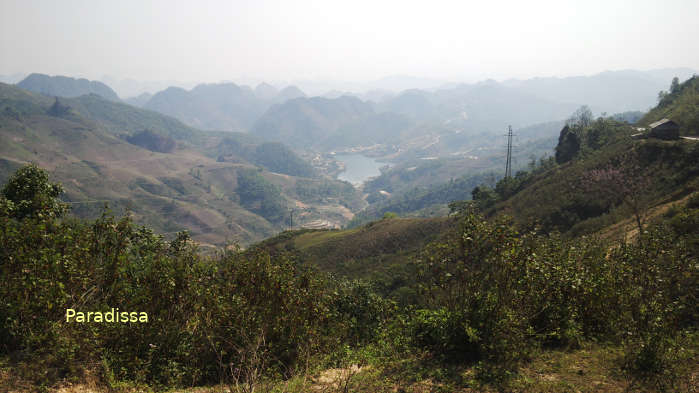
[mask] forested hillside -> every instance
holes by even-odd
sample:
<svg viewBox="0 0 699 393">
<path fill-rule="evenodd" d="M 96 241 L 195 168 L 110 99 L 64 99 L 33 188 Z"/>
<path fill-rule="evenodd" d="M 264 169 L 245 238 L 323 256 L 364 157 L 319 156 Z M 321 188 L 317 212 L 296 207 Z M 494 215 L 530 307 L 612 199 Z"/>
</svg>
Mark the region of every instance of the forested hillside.
<svg viewBox="0 0 699 393">
<path fill-rule="evenodd" d="M 562 234 L 567 238 L 600 235 L 609 239 L 642 239 L 645 228 L 652 223 L 682 220 L 681 207 L 685 205 L 694 206 L 699 190 L 699 143 L 693 139 L 671 141 L 631 138 L 638 133 L 636 128 L 613 117 L 600 117 L 594 120 L 589 109 L 583 108 L 571 117 L 562 128 L 554 156 L 531 162 L 528 168 L 517 172 L 515 176 L 495 181 L 493 174 L 474 175 L 434 186 L 402 193 L 377 201 L 356 216 L 350 225 L 359 227 L 339 232 L 290 233 L 263 243 L 268 249 L 290 251 L 306 262 L 327 271 L 338 272 L 353 277 L 375 277 L 380 288 L 403 302 L 415 295 L 404 285 L 415 272 L 411 261 L 418 257 L 416 248 L 407 244 L 421 244 L 397 228 L 411 226 L 414 233 L 429 233 L 438 238 L 449 233 L 448 226 L 438 229 L 428 220 L 394 218 L 398 215 L 427 215 L 464 214 L 475 209 L 483 212 L 491 218 L 509 216 L 520 230 Z M 393 246 L 363 258 L 347 252 L 337 255 L 334 250 L 351 250 L 361 234 L 372 239 L 393 238 Z M 680 97 L 677 91 L 690 92 L 696 81 L 692 78 L 676 88 L 675 101 L 660 103 L 651 113 L 663 108 L 669 113 L 684 113 L 679 109 L 687 105 L 687 95 Z M 365 190 L 393 190 L 386 179 L 391 170 L 366 185 Z M 418 167 L 397 179 L 396 184 L 408 181 L 404 176 L 424 170 Z M 435 162 L 436 171 L 444 171 L 444 165 Z M 368 245 L 379 244 L 367 240 L 359 242 Z M 369 225 L 359 226 L 378 219 Z"/>
</svg>

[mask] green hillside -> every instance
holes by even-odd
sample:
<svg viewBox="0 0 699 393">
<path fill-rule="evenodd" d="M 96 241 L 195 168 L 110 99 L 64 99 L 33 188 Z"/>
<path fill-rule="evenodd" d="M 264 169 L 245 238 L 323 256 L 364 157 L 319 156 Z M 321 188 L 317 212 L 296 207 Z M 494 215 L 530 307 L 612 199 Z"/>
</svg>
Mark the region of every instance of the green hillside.
<svg viewBox="0 0 699 393">
<path fill-rule="evenodd" d="M 0 191 L 0 277 L 0 386 L 19 391 L 56 389 L 71 381 L 101 389 L 115 391 L 187 389 L 278 392 L 339 391 L 375 392 L 476 391 L 553 392 L 585 391 L 595 385 L 605 392 L 646 391 L 689 392 L 694 387 L 699 349 L 697 330 L 699 194 L 697 190 L 699 147 L 695 140 L 633 139 L 634 127 L 610 118 L 594 119 L 583 109 L 562 129 L 555 155 L 494 184 L 475 187 L 472 200 L 451 203 L 452 216 L 439 218 L 399 218 L 387 213 L 384 218 L 350 230 L 289 230 L 243 250 L 229 248 L 207 253 L 197 246 L 224 236 L 253 236 L 280 228 L 287 206 L 300 208 L 295 218 L 345 216 L 352 205 L 340 184 L 324 178 L 303 178 L 263 170 L 234 152 L 257 152 L 254 135 L 228 134 L 225 148 L 217 132 L 182 141 L 177 134 L 124 133 L 145 142 L 178 141 L 171 152 L 153 151 L 134 145 L 65 102 L 27 95 L 9 88 L 0 109 L 0 168 L 10 173 Z M 64 200 L 122 197 L 136 219 L 161 231 L 169 225 L 190 228 L 197 242 L 182 232 L 167 240 L 126 217 L 119 220 L 95 207 L 99 219 L 82 220 L 64 216 L 67 206 L 57 198 L 65 188 Z M 94 310 L 91 317 L 103 319 L 114 305 L 149 322 L 82 322 L 70 320 L 69 311 Z M 23 164 L 33 158 L 64 184 L 55 184 L 41 167 Z M 449 189 L 435 188 L 429 199 L 449 195 Z M 455 180 L 453 189 L 463 192 L 467 185 Z M 605 232 L 617 226 L 624 238 Z M 232 232 L 218 232 L 219 222 Z"/>
<path fill-rule="evenodd" d="M 645 126 L 649 124 L 664 118 L 670 119 L 676 122 L 680 125 L 680 135 L 699 135 L 699 77 L 695 76 L 682 83 L 673 83 L 670 87 L 669 92 L 661 92 L 659 104 L 642 118 L 638 123 Z"/>
<path fill-rule="evenodd" d="M 496 198 L 489 205 L 495 202 L 494 206 L 485 208 L 491 213 L 505 213 L 511 215 L 524 226 L 531 227 L 537 225 L 548 231 L 556 230 L 574 235 L 594 232 L 630 217 L 644 220 L 654 208 L 683 198 L 699 189 L 699 143 L 693 140 L 666 141 L 655 139 L 635 139 L 630 136 L 639 132 L 633 126 L 607 118 L 600 118 L 587 125 L 573 125 L 562 130 L 556 154 L 558 163 L 527 173 L 521 173 L 511 179 L 501 181 L 496 188 Z M 667 107 L 661 104 L 643 119 L 653 119 L 662 109 L 667 113 L 682 113 L 686 103 L 685 98 L 679 98 Z M 695 131 L 690 122 L 686 122 L 685 130 L 692 135 Z M 684 85 L 687 90 L 697 82 L 690 80 Z"/>
<path fill-rule="evenodd" d="M 128 218 L 116 219 L 96 206 L 71 205 L 81 217 L 100 217 L 90 222 L 63 216 L 66 206 L 56 199 L 63 188 L 65 201 L 105 198 L 132 210 L 134 219 L 159 231 L 189 229 L 198 244 L 223 244 L 234 236 L 251 242 L 285 228 L 285 212 L 295 207 L 295 227 L 314 219 L 346 223 L 364 202 L 350 185 L 326 178 L 292 176 L 305 168 L 283 145 L 262 143 L 255 135 L 201 132 L 179 124 L 180 131 L 141 128 L 138 119 L 151 119 L 155 127 L 167 122 L 156 114 L 102 102 L 96 96 L 54 100 L 0 85 L 0 167 L 6 175 L 0 194 L 0 262 L 0 272 L 6 283 L 0 290 L 0 385 L 16 390 L 39 384 L 49 387 L 95 374 L 93 384 L 115 390 L 215 389 L 304 392 L 313 391 L 474 391 L 569 392 L 599 386 L 601 391 L 691 391 L 697 371 L 697 231 L 699 219 L 699 143 L 694 140 L 636 139 L 636 128 L 611 116 L 595 118 L 583 107 L 562 128 L 554 156 L 532 162 L 528 169 L 492 184 L 489 177 L 465 177 L 401 198 L 392 197 L 372 208 L 414 208 L 445 204 L 472 188 L 473 201 L 450 202 L 451 216 L 432 218 L 401 218 L 387 212 L 382 219 L 349 229 L 286 231 L 242 250 L 229 248 L 206 254 L 183 232 L 165 239 Z M 74 306 L 77 298 L 81 307 L 105 311 L 117 303 L 123 310 L 143 310 L 153 322 L 135 327 L 118 324 L 79 325 L 63 322 L 63 311 Z M 388 188 L 412 170 L 401 168 L 374 185 Z M 665 109 L 676 112 L 684 102 L 679 94 Z M 49 170 L 56 185 L 40 167 L 23 165 L 32 159 Z"/>
<path fill-rule="evenodd" d="M 447 217 L 426 219 L 404 218 L 386 218 L 361 227 L 345 230 L 310 230 L 288 231 L 278 236 L 266 240 L 256 245 L 274 254 L 283 253 L 291 253 L 306 265 L 346 277 L 372 279 L 380 277 L 383 282 L 393 290 L 400 288 L 410 279 L 406 274 L 406 265 L 423 248 L 455 225 L 455 220 Z"/>
</svg>

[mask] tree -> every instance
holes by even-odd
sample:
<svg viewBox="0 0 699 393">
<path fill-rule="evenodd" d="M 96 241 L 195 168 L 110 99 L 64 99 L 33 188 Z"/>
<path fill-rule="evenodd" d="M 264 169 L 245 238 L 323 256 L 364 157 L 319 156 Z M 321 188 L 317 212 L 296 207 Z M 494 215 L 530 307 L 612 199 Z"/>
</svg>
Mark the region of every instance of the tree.
<svg viewBox="0 0 699 393">
<path fill-rule="evenodd" d="M 580 150 L 581 145 L 579 136 L 575 132 L 569 125 L 565 125 L 560 134 L 558 144 L 555 149 L 555 159 L 558 164 L 562 164 L 571 160 L 577 155 Z"/>
<path fill-rule="evenodd" d="M 610 164 L 605 167 L 588 171 L 582 177 L 583 188 L 588 192 L 610 199 L 612 203 L 622 203 L 629 207 L 635 219 L 640 239 L 643 233 L 643 228 L 649 208 L 648 188 L 651 183 L 651 179 L 638 164 L 634 158 L 627 154 L 622 156 L 617 165 Z"/>
<path fill-rule="evenodd" d="M 58 199 L 59 195 L 63 193 L 63 187 L 57 183 L 50 183 L 48 172 L 32 163 L 20 168 L 12 175 L 0 192 L 2 199 L 0 213 L 14 218 L 21 219 L 28 217 L 36 217 L 53 218 L 62 216 L 67 210 L 67 205 Z"/>
<path fill-rule="evenodd" d="M 578 127 L 583 128 L 591 125 L 594 117 L 592 112 L 588 106 L 583 105 L 574 112 L 571 116 L 566 122 L 566 125 L 572 127 Z"/>
<path fill-rule="evenodd" d="M 70 113 L 71 109 L 70 106 L 64 104 L 60 102 L 58 97 L 55 97 L 55 99 L 54 103 L 50 108 L 47 113 L 52 116 L 61 117 L 66 115 Z"/>
<path fill-rule="evenodd" d="M 494 190 L 487 186 L 481 185 L 482 186 L 475 187 L 472 191 L 472 199 L 481 210 L 484 210 L 490 207 L 496 203 L 498 199 L 498 195 Z"/>
<path fill-rule="evenodd" d="M 393 212 L 385 212 L 383 216 L 384 221 L 385 220 L 388 220 L 398 218 L 398 214 L 397 214 Z"/>
<path fill-rule="evenodd" d="M 670 90 L 670 94 L 674 94 L 679 92 L 680 88 L 679 80 L 678 77 L 674 77 L 671 84 Z"/>
</svg>

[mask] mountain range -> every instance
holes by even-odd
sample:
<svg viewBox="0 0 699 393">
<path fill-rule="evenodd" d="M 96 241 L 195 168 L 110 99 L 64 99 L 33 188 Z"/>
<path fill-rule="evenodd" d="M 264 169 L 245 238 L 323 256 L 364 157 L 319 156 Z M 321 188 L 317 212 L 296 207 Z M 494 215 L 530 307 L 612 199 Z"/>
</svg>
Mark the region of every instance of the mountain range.
<svg viewBox="0 0 699 393">
<path fill-rule="evenodd" d="M 284 145 L 266 142 L 252 135 L 228 132 L 206 132 L 195 129 L 169 116 L 105 99 L 95 93 L 74 98 L 55 98 L 0 83 L 0 181 L 4 181 L 18 167 L 30 161 L 50 170 L 52 177 L 65 185 L 64 200 L 71 205 L 73 213 L 80 217 L 96 217 L 106 204 L 119 213 L 130 211 L 137 223 L 149 225 L 160 233 L 170 233 L 187 229 L 200 244 L 249 243 L 274 234 L 286 227 L 288 210 L 296 206 L 305 206 L 305 211 L 295 217 L 295 223 L 340 226 L 347 222 L 365 203 L 350 184 L 320 176 L 304 161 Z"/>
<path fill-rule="evenodd" d="M 379 143 L 386 144 L 400 135 L 459 133 L 464 135 L 501 134 L 508 125 L 519 128 L 549 121 L 562 120 L 581 105 L 587 105 L 596 114 L 632 111 L 645 111 L 656 103 L 659 91 L 667 88 L 674 75 L 684 80 L 696 71 L 684 68 L 643 71 L 625 70 L 604 72 L 589 76 L 498 81 L 490 80 L 469 84 L 439 84 L 435 81 L 404 77 L 384 78 L 376 89 L 363 94 L 339 91 L 329 92 L 323 99 L 306 96 L 297 86 L 288 86 L 280 90 L 268 83 L 260 83 L 254 88 L 229 82 L 198 85 L 189 90 L 178 87 L 171 87 L 153 94 L 147 93 L 125 99 L 127 103 L 172 116 L 192 127 L 207 130 L 250 132 L 297 147 L 310 147 L 322 151 L 349 149 Z M 103 83 L 79 79 L 32 74 L 17 85 L 46 95 L 70 97 L 93 93 L 111 100 L 118 100 L 116 93 Z M 392 90 L 407 83 L 424 88 L 399 91 Z M 458 151 L 458 147 L 452 143 L 453 151 Z"/>
</svg>

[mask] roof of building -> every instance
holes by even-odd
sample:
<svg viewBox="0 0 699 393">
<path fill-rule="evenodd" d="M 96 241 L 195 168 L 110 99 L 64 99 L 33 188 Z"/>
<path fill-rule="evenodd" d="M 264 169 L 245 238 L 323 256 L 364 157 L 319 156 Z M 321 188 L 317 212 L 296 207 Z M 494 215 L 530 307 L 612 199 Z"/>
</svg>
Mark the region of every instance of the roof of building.
<svg viewBox="0 0 699 393">
<path fill-rule="evenodd" d="M 668 123 L 670 123 L 676 126 L 678 125 L 678 124 L 671 120 L 666 118 L 664 118 L 649 125 L 649 128 L 655 128 L 661 125 Z"/>
</svg>

